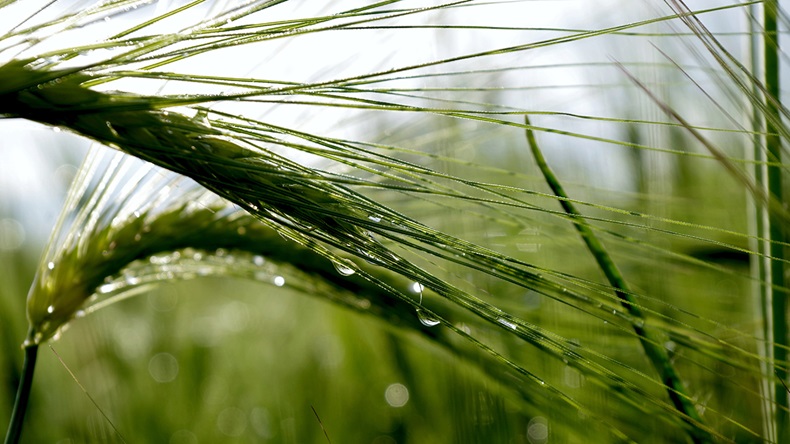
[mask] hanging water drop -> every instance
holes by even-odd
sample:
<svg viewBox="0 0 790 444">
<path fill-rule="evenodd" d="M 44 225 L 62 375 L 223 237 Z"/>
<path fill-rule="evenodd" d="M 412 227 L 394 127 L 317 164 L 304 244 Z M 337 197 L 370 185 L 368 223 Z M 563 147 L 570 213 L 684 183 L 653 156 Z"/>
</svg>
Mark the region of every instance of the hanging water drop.
<svg viewBox="0 0 790 444">
<path fill-rule="evenodd" d="M 418 282 L 413 282 L 410 287 L 411 291 L 419 294 L 419 304 L 422 304 L 424 286 Z"/>
<path fill-rule="evenodd" d="M 192 120 L 207 127 L 211 127 L 211 124 L 208 118 L 208 112 L 205 110 L 200 110 Z"/>
<path fill-rule="evenodd" d="M 421 324 L 427 327 L 433 327 L 440 324 L 439 320 L 432 317 L 427 313 L 421 309 L 417 309 L 417 315 L 419 320 Z"/>
<path fill-rule="evenodd" d="M 333 264 L 338 273 L 343 276 L 349 276 L 354 274 L 355 270 L 348 265 L 348 264 L 344 262 L 339 261 L 337 262 L 333 262 Z"/>
</svg>

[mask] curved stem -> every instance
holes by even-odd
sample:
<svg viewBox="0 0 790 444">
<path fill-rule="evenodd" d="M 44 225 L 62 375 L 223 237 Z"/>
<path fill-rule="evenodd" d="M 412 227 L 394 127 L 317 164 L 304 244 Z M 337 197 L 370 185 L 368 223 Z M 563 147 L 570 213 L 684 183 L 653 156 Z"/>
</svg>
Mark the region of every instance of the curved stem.
<svg viewBox="0 0 790 444">
<path fill-rule="evenodd" d="M 538 145 L 532 130 L 529 118 L 525 115 L 526 137 L 534 158 L 544 178 L 561 205 L 566 214 L 568 214 L 587 247 L 595 259 L 599 267 L 609 281 L 622 305 L 634 319 L 633 328 L 647 356 L 660 376 L 662 381 L 675 408 L 682 414 L 691 428 L 689 432 L 694 443 L 709 443 L 713 441 L 713 437 L 706 428 L 672 363 L 666 349 L 661 346 L 663 342 L 659 332 L 644 325 L 644 314 L 634 299 L 623 275 L 581 214 L 569 199 L 560 182 L 547 163 Z"/>
<path fill-rule="evenodd" d="M 14 444 L 18 443 L 21 435 L 22 427 L 29 399 L 37 356 L 38 346 L 34 344 L 26 347 L 22 372 L 22 376 L 20 380 L 16 396 L 9 426 L 4 443 L 7 444 Z"/>
</svg>

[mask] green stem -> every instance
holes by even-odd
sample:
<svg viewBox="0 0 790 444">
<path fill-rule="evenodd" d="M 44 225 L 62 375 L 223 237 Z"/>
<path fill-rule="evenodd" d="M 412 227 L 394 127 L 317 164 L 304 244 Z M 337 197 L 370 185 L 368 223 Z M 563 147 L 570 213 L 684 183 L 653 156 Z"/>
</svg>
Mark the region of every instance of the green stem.
<svg viewBox="0 0 790 444">
<path fill-rule="evenodd" d="M 771 289 L 769 277 L 771 267 L 770 252 L 768 213 L 769 205 L 757 198 L 751 197 L 750 209 L 753 220 L 749 233 L 754 237 L 750 240 L 750 246 L 757 254 L 750 257 L 754 285 L 753 291 L 759 304 L 759 311 L 761 318 L 759 324 L 759 336 L 762 340 L 758 342 L 760 356 L 769 359 L 761 360 L 761 373 L 764 377 L 760 384 L 763 395 L 763 426 L 767 442 L 776 442 L 775 403 L 774 376 L 774 367 L 770 364 L 773 360 L 773 321 L 771 301 Z M 766 165 L 767 158 L 763 148 L 763 137 L 761 133 L 764 127 L 764 117 L 758 104 L 752 103 L 752 153 L 751 158 L 754 162 L 754 182 L 762 190 L 768 190 Z M 762 70 L 760 53 L 761 41 L 756 20 L 749 20 L 751 71 L 756 78 Z M 759 4 L 749 5 L 749 16 L 755 18 L 759 16 Z M 754 97 L 760 97 L 761 92 L 760 85 L 753 81 L 751 91 Z"/>
<path fill-rule="evenodd" d="M 569 199 L 558 179 L 546 162 L 534 136 L 529 119 L 525 115 L 526 132 L 527 140 L 533 155 L 547 183 L 558 198 L 563 209 L 572 219 L 577 230 L 613 288 L 622 305 L 634 319 L 632 326 L 646 354 L 659 374 L 673 404 L 678 411 L 685 415 L 685 420 L 691 427 L 689 433 L 695 443 L 705 443 L 714 442 L 711 436 L 704 428 L 702 420 L 672 364 L 666 349 L 660 345 L 664 343 L 660 333 L 644 326 L 644 313 L 635 302 L 631 292 L 622 274 L 581 214 Z"/>
<path fill-rule="evenodd" d="M 771 267 L 771 285 L 773 289 L 771 299 L 774 348 L 773 355 L 778 380 L 774 384 L 777 436 L 779 442 L 790 442 L 790 414 L 788 410 L 788 394 L 783 382 L 789 378 L 786 364 L 788 357 L 788 313 L 787 294 L 784 290 L 785 284 L 785 268 L 783 264 L 785 257 L 784 244 L 786 240 L 782 220 L 776 212 L 769 214 L 769 224 Z M 768 187 L 771 198 L 781 205 L 784 203 L 783 197 L 782 158 L 782 142 L 778 132 L 781 124 L 780 74 L 779 70 L 780 50 L 777 31 L 778 1 L 774 0 L 767 0 L 763 3 L 764 47 L 764 69 L 766 97 L 766 143 L 768 159 L 772 163 L 768 168 L 767 175 Z"/>
<path fill-rule="evenodd" d="M 38 345 L 30 345 L 25 348 L 25 353 L 21 379 L 20 380 L 16 396 L 9 426 L 4 443 L 7 444 L 16 444 L 20 440 L 23 423 L 29 399 L 37 356 Z"/>
</svg>

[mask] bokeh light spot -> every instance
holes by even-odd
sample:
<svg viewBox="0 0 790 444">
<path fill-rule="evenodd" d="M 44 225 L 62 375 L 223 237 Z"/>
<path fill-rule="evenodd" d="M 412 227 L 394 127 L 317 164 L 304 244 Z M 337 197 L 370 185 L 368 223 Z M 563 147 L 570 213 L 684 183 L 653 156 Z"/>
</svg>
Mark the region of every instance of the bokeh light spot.
<svg viewBox="0 0 790 444">
<path fill-rule="evenodd" d="M 0 251 L 11 251 L 19 249 L 25 241 L 25 230 L 21 223 L 13 219 L 5 218 L 7 219 L 0 219 Z"/>
<path fill-rule="evenodd" d="M 158 353 L 151 358 L 149 362 L 149 373 L 154 380 L 160 383 L 165 383 L 173 381 L 176 377 L 178 375 L 179 367 L 177 359 L 172 355 L 168 353 Z"/>
<path fill-rule="evenodd" d="M 217 427 L 221 433 L 227 436 L 237 437 L 242 435 L 246 429 L 247 425 L 247 419 L 245 413 L 240 409 L 236 407 L 228 407 L 220 412 L 217 418 Z"/>
<path fill-rule="evenodd" d="M 409 393 L 407 388 L 403 384 L 395 383 L 388 386 L 385 391 L 385 398 L 388 404 L 393 407 L 402 407 L 408 403 L 409 397 Z"/>
</svg>

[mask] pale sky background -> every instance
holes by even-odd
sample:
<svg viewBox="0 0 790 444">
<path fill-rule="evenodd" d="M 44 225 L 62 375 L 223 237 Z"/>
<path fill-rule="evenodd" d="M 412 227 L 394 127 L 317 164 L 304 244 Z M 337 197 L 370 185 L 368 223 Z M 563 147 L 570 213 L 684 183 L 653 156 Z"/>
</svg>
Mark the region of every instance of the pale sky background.
<svg viewBox="0 0 790 444">
<path fill-rule="evenodd" d="M 309 35 L 241 47 L 204 57 L 197 57 L 171 69 L 221 75 L 248 76 L 304 81 L 339 78 L 467 53 L 541 40 L 558 34 L 548 31 L 444 32 L 416 31 L 347 31 Z M 22 121 L 0 119 L 0 248 L 32 247 L 41 248 L 56 219 L 68 185 L 90 142 L 79 137 Z M 621 24 L 656 16 L 659 8 L 667 12 L 660 1 L 551 1 L 502 2 L 488 6 L 444 10 L 440 14 L 444 22 L 504 26 L 592 29 Z M 524 52 L 496 60 L 496 65 L 552 65 L 560 63 L 623 60 L 658 61 L 660 56 L 650 45 L 657 39 L 633 39 L 622 39 L 623 45 L 601 45 L 598 39 L 551 48 Z M 364 140 L 371 138 L 365 132 L 371 124 L 367 119 L 340 112 L 300 107 L 276 107 L 251 116 L 324 134 Z M 606 115 L 612 104 L 590 94 L 594 89 L 555 88 L 513 96 L 513 105 L 532 109 L 561 110 L 583 114 Z M 164 1 L 84 28 L 79 32 L 56 36 L 44 41 L 34 52 L 86 42 L 118 31 L 140 20 L 186 2 Z M 505 76 L 529 76 L 516 79 L 503 78 L 504 83 L 539 85 L 578 85 L 614 81 L 598 71 L 579 67 L 529 72 L 516 72 Z M 346 0 L 333 2 L 301 0 L 288 2 L 266 12 L 265 20 L 311 16 L 369 3 Z M 617 167 L 617 157 L 587 154 L 585 141 L 556 156 L 588 165 L 591 171 Z M 28 14 L 19 8 L 15 13 L 0 14 L 0 32 L 4 33 Z M 436 72 L 463 69 L 485 68 L 489 59 L 482 59 L 436 68 Z M 112 83 L 109 88 L 154 92 L 153 87 L 124 81 Z M 615 188 L 625 186 L 621 176 L 607 174 L 600 178 L 600 185 Z M 574 131 L 592 134 L 599 132 L 596 122 L 574 122 Z M 402 20 L 402 24 L 418 24 L 437 16 L 420 14 Z M 54 8 L 78 8 L 93 2 L 61 1 Z M 162 23 L 163 29 L 177 29 L 189 24 L 185 22 Z M 440 3 L 416 0 L 397 5 L 402 7 Z M 421 86 L 423 81 L 399 82 L 398 86 Z M 164 86 L 164 92 L 178 93 L 178 85 Z M 722 2 L 693 1 L 695 7 Z M 11 56 L 0 52 L 0 64 Z M 746 19 L 741 24 L 725 23 L 726 27 L 742 26 Z M 730 14 L 726 20 L 738 19 L 738 14 Z"/>
</svg>

